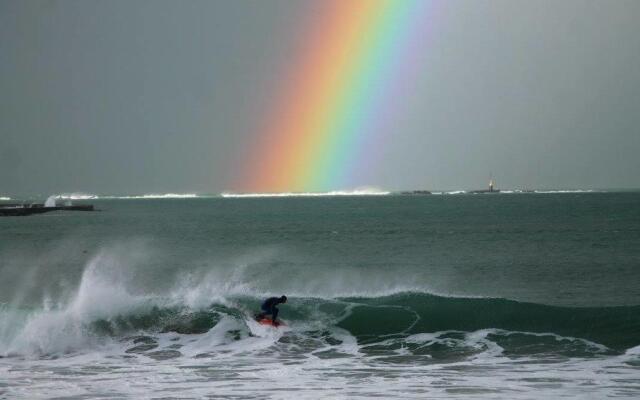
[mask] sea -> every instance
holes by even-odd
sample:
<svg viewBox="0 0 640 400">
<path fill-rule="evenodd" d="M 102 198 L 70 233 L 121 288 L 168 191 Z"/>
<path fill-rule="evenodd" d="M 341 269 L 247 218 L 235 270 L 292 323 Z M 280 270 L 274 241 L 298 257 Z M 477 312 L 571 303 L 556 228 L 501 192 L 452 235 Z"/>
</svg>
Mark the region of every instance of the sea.
<svg viewBox="0 0 640 400">
<path fill-rule="evenodd" d="M 39 215 L 0 218 L 0 398 L 23 399 L 560 399 L 640 398 L 640 191 L 552 192 L 538 193 L 399 195 L 394 194 L 260 197 L 178 195 L 109 197 L 89 196 L 73 203 L 95 205 L 97 212 L 57 211 Z M 285 326 L 277 328 L 258 324 L 253 318 L 265 297 L 287 295 L 288 303 L 278 306 Z"/>
</svg>

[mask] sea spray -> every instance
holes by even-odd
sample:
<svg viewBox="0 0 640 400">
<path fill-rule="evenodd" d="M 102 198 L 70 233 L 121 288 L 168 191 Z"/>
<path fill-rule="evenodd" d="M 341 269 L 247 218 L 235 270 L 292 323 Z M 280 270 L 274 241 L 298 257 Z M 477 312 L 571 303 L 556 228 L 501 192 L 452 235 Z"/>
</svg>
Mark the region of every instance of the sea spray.
<svg viewBox="0 0 640 400">
<path fill-rule="evenodd" d="M 470 332 L 499 327 L 491 336 L 493 342 L 499 343 L 514 335 L 522 336 L 520 344 L 509 339 L 515 353 L 531 347 L 545 335 L 556 341 L 562 336 L 570 348 L 580 341 L 593 342 L 598 351 L 621 352 L 640 343 L 632 334 L 640 326 L 639 307 L 571 308 L 522 303 L 501 299 L 443 297 L 425 293 L 403 292 L 392 295 L 381 294 L 374 297 L 336 297 L 331 294 L 321 297 L 305 297 L 289 296 L 292 300 L 286 311 L 294 329 L 304 326 L 321 331 L 338 329 L 366 342 L 383 342 L 387 336 L 394 335 L 398 338 L 416 338 L 418 334 L 449 331 Z M 251 315 L 264 295 L 242 288 L 220 284 L 221 274 L 209 274 L 194 288 L 183 286 L 166 295 L 156 293 L 134 294 L 126 284 L 130 277 L 113 260 L 102 252 L 92 259 L 85 270 L 77 290 L 68 303 L 56 303 L 50 300 L 21 319 L 10 316 L 18 310 L 3 309 L 3 319 L 22 326 L 8 337 L 3 332 L 4 354 L 48 354 L 75 351 L 104 343 L 110 338 L 169 332 L 196 334 L 208 332 L 224 321 L 227 326 L 232 326 L 240 340 L 251 332 Z M 583 350 L 582 357 L 591 352 L 587 345 Z"/>
</svg>

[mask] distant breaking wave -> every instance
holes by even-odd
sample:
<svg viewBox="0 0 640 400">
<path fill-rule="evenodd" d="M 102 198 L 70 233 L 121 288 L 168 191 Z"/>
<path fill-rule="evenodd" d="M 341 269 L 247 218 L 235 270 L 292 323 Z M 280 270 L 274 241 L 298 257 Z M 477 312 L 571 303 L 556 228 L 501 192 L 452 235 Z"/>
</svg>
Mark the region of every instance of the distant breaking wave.
<svg viewBox="0 0 640 400">
<path fill-rule="evenodd" d="M 4 197 L 0 196 L 0 201 L 8 201 L 12 199 L 9 197 Z"/>
<path fill-rule="evenodd" d="M 574 190 L 535 190 L 535 193 L 547 194 L 558 193 L 596 193 L 603 192 L 603 191 L 588 189 L 576 189 Z"/>
<path fill-rule="evenodd" d="M 458 190 L 454 191 L 450 191 L 434 192 L 431 194 L 438 195 L 451 195 L 462 194 L 466 194 L 467 192 L 463 190 Z"/>
<path fill-rule="evenodd" d="M 93 194 L 79 193 L 67 193 L 65 194 L 59 194 L 54 196 L 55 199 L 64 200 L 86 200 L 97 199 L 100 197 L 98 196 Z"/>
<path fill-rule="evenodd" d="M 146 194 L 142 195 L 122 196 L 114 196 L 100 197 L 106 199 L 179 199 L 192 198 L 196 198 L 201 197 L 196 194 L 190 193 L 185 194 L 169 193 L 164 194 Z"/>
<path fill-rule="evenodd" d="M 582 193 L 604 193 L 604 190 L 582 189 L 570 189 L 548 190 L 535 190 L 513 189 L 503 189 L 498 192 L 494 192 L 497 194 L 521 194 L 525 193 L 546 194 L 559 194 Z M 432 192 L 432 194 L 437 195 L 450 195 L 469 194 L 473 194 L 473 191 L 459 190 L 452 191 L 442 191 Z"/>
<path fill-rule="evenodd" d="M 66 200 L 84 200 L 107 199 L 185 199 L 202 197 L 197 194 L 191 193 L 180 194 L 176 193 L 156 194 L 130 195 L 120 196 L 106 195 L 104 196 L 92 194 L 78 193 L 73 193 L 69 194 L 63 194 L 55 195 L 55 199 Z"/>
<path fill-rule="evenodd" d="M 315 197 L 338 196 L 382 196 L 391 194 L 391 192 L 374 189 L 358 189 L 350 191 L 340 191 L 318 192 L 292 192 L 270 193 L 230 193 L 226 192 L 220 194 L 225 198 L 243 198 L 266 197 Z"/>
<path fill-rule="evenodd" d="M 264 193 L 242 193 L 224 192 L 219 195 L 224 198 L 291 197 L 317 197 L 340 196 L 381 196 L 394 194 L 392 192 L 374 188 L 361 188 L 363 189 L 330 191 L 326 192 L 296 192 Z M 214 197 L 210 195 L 204 195 L 193 193 L 154 193 L 135 195 L 99 195 L 88 193 L 64 193 L 54 195 L 55 200 L 98 200 L 102 199 L 106 200 L 123 199 L 189 199 L 207 197 Z M 517 190 L 503 190 L 499 193 L 507 194 L 518 193 L 555 194 L 578 193 L 600 193 L 604 192 L 603 190 L 583 189 L 534 190 L 530 191 Z M 434 195 L 457 195 L 470 193 L 469 191 L 461 190 L 454 190 L 450 191 L 435 191 L 431 193 Z M 0 196 L 0 201 L 9 201 L 13 198 L 6 196 Z"/>
</svg>

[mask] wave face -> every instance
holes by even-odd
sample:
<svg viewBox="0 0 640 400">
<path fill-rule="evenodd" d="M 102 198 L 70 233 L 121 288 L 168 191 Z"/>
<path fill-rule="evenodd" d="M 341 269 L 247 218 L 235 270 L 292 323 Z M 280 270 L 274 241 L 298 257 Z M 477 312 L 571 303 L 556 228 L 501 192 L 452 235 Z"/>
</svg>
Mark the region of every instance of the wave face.
<svg viewBox="0 0 640 400">
<path fill-rule="evenodd" d="M 637 393 L 627 375 L 640 366 L 640 306 L 575 308 L 534 304 L 494 298 L 449 297 L 417 292 L 401 292 L 391 295 L 359 297 L 311 297 L 289 296 L 289 303 L 279 306 L 287 327 L 277 329 L 256 324 L 252 316 L 267 293 L 254 293 L 255 285 L 230 271 L 210 271 L 202 275 L 186 277 L 163 294 L 130 286 L 133 273 L 120 269 L 107 253 L 94 257 L 84 271 L 77 287 L 60 302 L 47 297 L 41 306 L 27 308 L 9 304 L 0 309 L 0 367 L 5 383 L 17 397 L 69 395 L 109 393 L 118 397 L 137 397 L 141 392 L 110 388 L 100 382 L 113 379 L 137 386 L 146 393 L 174 393 L 176 382 L 200 381 L 200 385 L 179 386 L 181 395 L 197 396 L 202 385 L 230 397 L 248 381 L 259 384 L 267 373 L 271 383 L 295 392 L 298 397 L 313 398 L 318 392 L 338 397 L 343 389 L 325 386 L 327 379 L 354 379 L 354 397 L 372 395 L 406 398 L 406 388 L 397 394 L 388 380 L 402 379 L 401 387 L 420 388 L 415 397 L 425 390 L 445 396 L 462 387 L 480 396 L 490 390 L 493 398 L 527 398 L 532 382 L 540 383 L 541 396 L 555 393 L 581 393 L 581 386 L 596 380 L 610 379 L 610 384 L 590 389 L 601 395 L 614 395 L 621 386 L 629 393 Z M 27 388 L 18 385 L 39 370 L 55 367 L 54 377 Z M 153 385 L 139 383 L 153 376 Z M 456 373 L 455 384 L 445 381 Z M 576 368 L 583 376 L 575 377 Z M 484 371 L 492 371 L 492 379 Z"/>
<path fill-rule="evenodd" d="M 322 337 L 322 347 L 348 336 L 357 352 L 377 357 L 397 357 L 396 351 L 400 346 L 406 350 L 405 355 L 456 359 L 475 356 L 480 352 L 499 349 L 501 355 L 535 356 L 539 353 L 552 353 L 556 356 L 574 356 L 621 355 L 640 344 L 640 306 L 600 307 L 565 307 L 526 303 L 506 299 L 445 296 L 413 291 L 399 291 L 393 294 L 384 293 L 347 297 L 336 296 L 312 297 L 289 294 L 290 302 L 281 307 L 291 331 L 308 338 Z M 251 337 L 256 326 L 251 317 L 268 293 L 256 292 L 256 285 L 243 270 L 213 270 L 183 277 L 162 294 L 143 288 L 130 286 L 136 272 L 125 270 L 107 251 L 94 256 L 85 269 L 76 289 L 56 299 L 45 298 L 40 306 L 24 307 L 16 303 L 4 305 L 0 312 L 0 354 L 4 356 L 51 356 L 59 353 L 80 352 L 114 342 L 137 345 L 136 337 L 142 335 L 153 341 L 161 334 L 207 335 L 210 331 L 224 329 L 223 336 L 234 336 L 236 341 Z M 452 347 L 425 347 L 421 337 L 430 343 L 451 340 Z M 486 344 L 478 347 L 467 342 L 476 339 L 480 334 Z M 321 349 L 312 347 L 302 352 L 307 353 Z"/>
</svg>

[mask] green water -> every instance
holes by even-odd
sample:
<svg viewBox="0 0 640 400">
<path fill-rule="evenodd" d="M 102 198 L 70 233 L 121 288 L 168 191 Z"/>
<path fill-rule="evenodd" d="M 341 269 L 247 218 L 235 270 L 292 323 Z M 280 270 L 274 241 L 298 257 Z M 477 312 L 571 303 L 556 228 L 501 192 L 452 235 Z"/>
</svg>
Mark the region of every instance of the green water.
<svg viewBox="0 0 640 400">
<path fill-rule="evenodd" d="M 109 372 L 94 374 L 98 380 L 122 370 L 135 371 L 139 362 L 149 369 L 135 379 L 157 379 L 164 389 L 164 373 L 184 371 L 184 382 L 209 375 L 209 384 L 230 398 L 248 390 L 252 364 L 284 372 L 271 378 L 285 390 L 313 399 L 313 387 L 331 379 L 354 380 L 358 370 L 371 386 L 351 394 L 405 398 L 429 393 L 443 397 L 492 394 L 497 398 L 581 396 L 590 384 L 599 395 L 639 395 L 640 386 L 640 192 L 601 193 L 387 196 L 287 198 L 213 198 L 138 200 L 92 200 L 100 212 L 57 212 L 27 217 L 0 218 L 0 353 L 10 360 L 3 371 L 11 394 L 28 397 L 29 391 L 10 382 L 21 377 L 20 371 L 56 371 L 74 376 L 89 355 Z M 280 310 L 289 328 L 274 333 L 255 326 L 249 317 L 265 296 L 287 294 L 291 301 Z M 80 394 L 97 395 L 107 390 L 91 378 L 77 387 Z M 61 389 L 53 378 L 37 392 L 45 396 L 59 394 Z M 604 370 L 613 374 L 604 386 L 597 382 Z M 301 369 L 308 371 L 299 378 L 283 378 Z M 114 396 L 135 397 L 135 392 L 112 392 Z M 403 390 L 396 392 L 382 382 L 392 382 Z M 586 372 L 582 378 L 570 373 L 577 368 Z M 345 395 L 335 387 L 327 393 Z M 226 379 L 235 389 L 220 386 Z M 459 388 L 454 379 L 467 382 Z M 265 397 L 278 397 L 277 390 Z"/>
<path fill-rule="evenodd" d="M 332 198 L 139 200 L 94 201 L 100 213 L 58 213 L 26 218 L 1 218 L 0 253 L 4 267 L 0 299 L 6 303 L 19 294 L 14 292 L 21 270 L 44 263 L 47 268 L 35 268 L 37 292 L 44 285 L 54 291 L 60 280 L 76 281 L 87 263 L 104 246 L 121 246 L 139 242 L 145 258 L 135 266 L 149 272 L 141 278 L 140 285 L 170 286 L 177 275 L 213 265 L 230 266 L 246 262 L 264 275 L 254 283 L 265 290 L 277 292 L 284 291 L 323 296 L 413 288 L 441 294 L 497 297 L 537 303 L 574 306 L 639 305 L 640 296 L 640 193 L 625 193 L 485 195 L 411 197 L 403 196 Z"/>
</svg>

